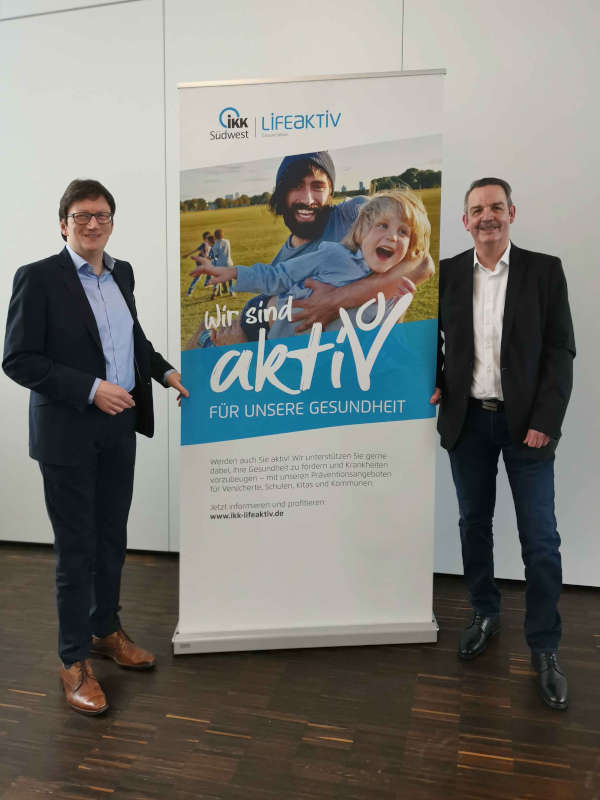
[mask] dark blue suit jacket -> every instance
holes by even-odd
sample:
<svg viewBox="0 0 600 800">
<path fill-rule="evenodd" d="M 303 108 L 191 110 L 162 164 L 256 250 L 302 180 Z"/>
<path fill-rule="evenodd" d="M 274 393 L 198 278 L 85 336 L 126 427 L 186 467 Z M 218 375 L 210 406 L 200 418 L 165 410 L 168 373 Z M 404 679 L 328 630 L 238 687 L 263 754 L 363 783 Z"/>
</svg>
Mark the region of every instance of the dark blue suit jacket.
<svg viewBox="0 0 600 800">
<path fill-rule="evenodd" d="M 3 364 L 6 374 L 20 384 L 30 389 L 29 426 L 30 435 L 29 450 L 31 457 L 42 462 L 67 465 L 78 463 L 92 435 L 94 415 L 98 414 L 96 407 L 87 402 L 95 377 L 106 378 L 105 362 L 95 318 L 66 247 L 61 253 L 20 268 L 15 275 L 7 322 Z M 164 373 L 172 367 L 152 346 L 145 336 L 138 319 L 133 292 L 134 282 L 132 267 L 128 262 L 115 261 L 113 277 L 121 291 L 133 318 L 135 372 L 136 430 L 150 437 L 154 431 L 151 377 L 162 383 Z"/>
</svg>

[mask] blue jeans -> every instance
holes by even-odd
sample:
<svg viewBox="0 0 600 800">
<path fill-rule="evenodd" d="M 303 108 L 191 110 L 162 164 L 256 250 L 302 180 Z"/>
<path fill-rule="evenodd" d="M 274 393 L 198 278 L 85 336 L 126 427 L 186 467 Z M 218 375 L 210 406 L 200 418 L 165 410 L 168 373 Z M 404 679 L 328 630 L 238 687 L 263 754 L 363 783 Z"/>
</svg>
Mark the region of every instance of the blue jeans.
<svg viewBox="0 0 600 800">
<path fill-rule="evenodd" d="M 554 511 L 554 459 L 538 460 L 530 457 L 524 448 L 511 442 L 504 412 L 492 412 L 471 405 L 456 448 L 449 453 L 453 477 L 457 493 L 460 514 L 459 525 L 465 578 L 468 586 L 474 611 L 487 617 L 500 612 L 500 593 L 494 578 L 492 521 L 495 507 L 497 465 L 500 452 L 503 456 L 515 506 L 522 556 L 525 567 L 526 597 L 525 637 L 532 651 L 557 650 L 561 634 L 561 619 L 557 609 L 562 583 L 560 544 Z"/>
</svg>

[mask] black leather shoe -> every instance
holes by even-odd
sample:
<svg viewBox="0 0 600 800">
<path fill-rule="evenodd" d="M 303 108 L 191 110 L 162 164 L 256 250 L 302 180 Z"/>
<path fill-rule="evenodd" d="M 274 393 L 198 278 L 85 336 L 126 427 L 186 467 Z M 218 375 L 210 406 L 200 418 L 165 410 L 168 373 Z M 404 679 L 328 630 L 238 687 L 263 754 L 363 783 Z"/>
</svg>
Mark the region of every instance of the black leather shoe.
<svg viewBox="0 0 600 800">
<path fill-rule="evenodd" d="M 485 650 L 491 637 L 500 631 L 500 623 L 499 616 L 483 616 L 476 613 L 471 623 L 462 633 L 459 642 L 458 655 L 461 659 L 468 660 L 475 658 Z"/>
<path fill-rule="evenodd" d="M 559 663 L 556 651 L 532 653 L 532 666 L 538 674 L 537 681 L 538 690 L 544 702 L 553 709 L 564 710 L 568 707 L 568 685 L 567 678 Z"/>
</svg>

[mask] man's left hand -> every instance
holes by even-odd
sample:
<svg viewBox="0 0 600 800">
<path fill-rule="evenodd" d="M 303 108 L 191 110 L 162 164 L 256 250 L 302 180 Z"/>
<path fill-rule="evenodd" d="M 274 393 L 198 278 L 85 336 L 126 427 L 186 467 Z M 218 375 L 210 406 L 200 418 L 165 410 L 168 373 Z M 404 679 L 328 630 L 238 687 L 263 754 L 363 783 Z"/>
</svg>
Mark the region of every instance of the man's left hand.
<svg viewBox="0 0 600 800">
<path fill-rule="evenodd" d="M 292 306 L 294 310 L 292 322 L 300 324 L 295 325 L 295 330 L 297 334 L 309 331 L 314 323 L 320 322 L 324 327 L 338 316 L 340 305 L 337 299 L 339 295 L 338 287 L 309 278 L 304 281 L 304 285 L 313 291 L 310 296 L 292 301 Z"/>
<path fill-rule="evenodd" d="M 180 406 L 182 397 L 189 398 L 189 391 L 182 385 L 181 380 L 181 374 L 176 371 L 169 374 L 166 379 L 166 384 L 171 387 L 175 389 L 179 392 L 177 399 L 179 407 Z"/>
<path fill-rule="evenodd" d="M 549 436 L 541 432 L 537 431 L 533 429 L 529 429 L 525 438 L 522 442 L 530 447 L 536 448 L 540 448 L 546 446 L 550 440 Z"/>
<path fill-rule="evenodd" d="M 442 392 L 440 388 L 439 387 L 435 387 L 434 392 L 430 398 L 428 402 L 432 405 L 437 405 L 440 403 L 442 396 Z"/>
</svg>

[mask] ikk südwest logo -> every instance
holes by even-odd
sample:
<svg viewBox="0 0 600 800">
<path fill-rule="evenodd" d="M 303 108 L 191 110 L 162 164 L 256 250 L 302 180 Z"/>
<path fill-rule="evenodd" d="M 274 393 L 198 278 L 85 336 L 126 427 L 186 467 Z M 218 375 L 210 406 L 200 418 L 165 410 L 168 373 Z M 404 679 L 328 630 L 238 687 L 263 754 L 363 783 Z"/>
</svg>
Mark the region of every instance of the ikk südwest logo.
<svg viewBox="0 0 600 800">
<path fill-rule="evenodd" d="M 248 117 L 242 117 L 236 108 L 230 106 L 222 109 L 218 115 L 218 121 L 222 130 L 211 130 L 209 133 L 210 140 L 245 139 L 249 139 L 248 122 Z"/>
<path fill-rule="evenodd" d="M 238 110 L 233 107 L 226 107 L 219 113 L 219 122 L 221 127 L 230 129 L 233 128 L 248 128 L 247 117 L 241 117 Z"/>
<path fill-rule="evenodd" d="M 254 137 L 285 136 L 292 132 L 315 129 L 333 129 L 338 127 L 342 116 L 341 112 L 333 113 L 326 109 L 324 111 L 308 113 L 283 113 L 271 112 L 266 115 L 252 118 L 252 126 L 254 130 Z M 250 138 L 250 132 L 249 117 L 241 115 L 238 109 L 232 106 L 226 106 L 219 112 L 218 117 L 219 129 L 209 131 L 209 140 L 246 140 Z"/>
</svg>

